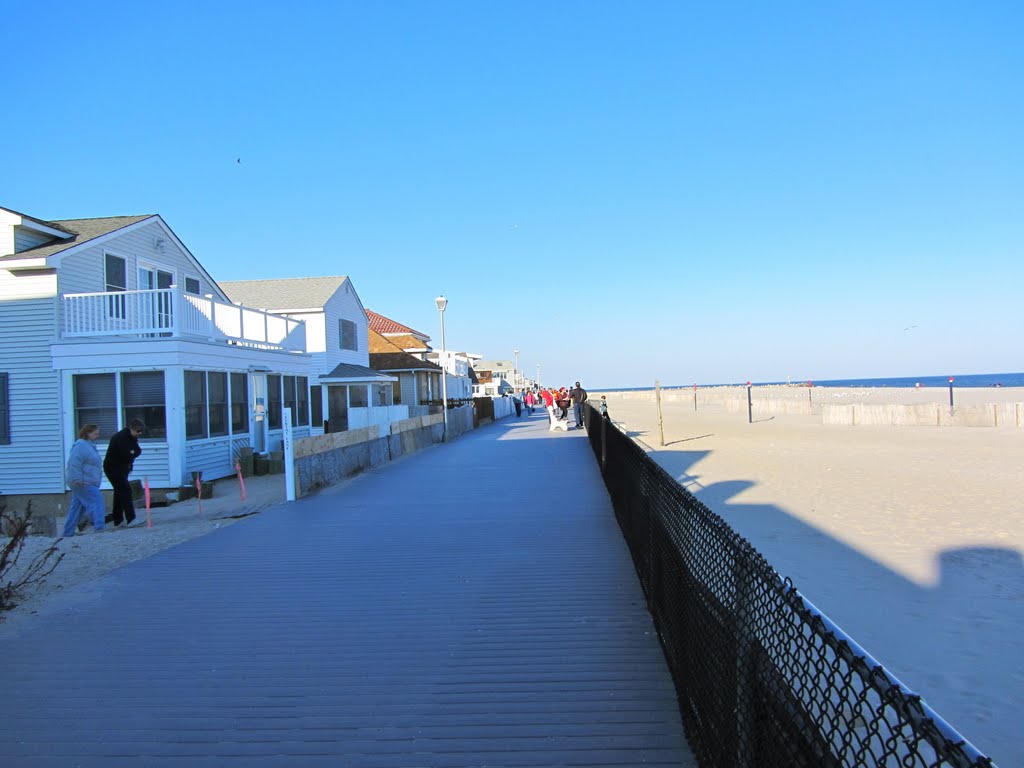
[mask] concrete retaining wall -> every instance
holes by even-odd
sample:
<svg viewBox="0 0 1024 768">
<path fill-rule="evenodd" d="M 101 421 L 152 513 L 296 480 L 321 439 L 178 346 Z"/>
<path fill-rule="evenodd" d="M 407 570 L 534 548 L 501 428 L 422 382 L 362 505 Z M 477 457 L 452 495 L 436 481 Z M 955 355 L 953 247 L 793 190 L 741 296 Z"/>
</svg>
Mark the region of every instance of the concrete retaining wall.
<svg viewBox="0 0 1024 768">
<path fill-rule="evenodd" d="M 956 404 L 950 416 L 947 389 L 935 387 L 925 390 L 878 388 L 813 388 L 778 386 L 763 386 L 752 389 L 752 411 L 754 418 L 783 415 L 796 416 L 821 415 L 821 424 L 846 426 L 863 425 L 896 426 L 948 426 L 1024 428 L 1024 402 L 983 402 L 987 389 L 965 389 L 956 391 Z M 699 411 L 723 410 L 728 413 L 745 415 L 748 407 L 746 387 L 722 387 L 698 388 L 697 405 Z M 654 390 L 605 393 L 613 413 L 615 399 L 655 403 Z M 693 389 L 662 390 L 662 403 L 693 404 Z M 1006 390 L 1007 394 L 1019 396 L 1020 390 Z M 904 402 L 877 402 L 883 398 Z"/>
<path fill-rule="evenodd" d="M 935 426 L 994 427 L 1024 428 L 1024 403 L 1005 403 L 957 407 L 950 416 L 949 407 L 936 404 L 906 405 L 872 405 L 855 403 L 839 405 L 822 405 L 822 423 L 828 425 Z"/>
<path fill-rule="evenodd" d="M 296 483 L 296 493 L 298 497 L 399 457 L 442 442 L 444 433 L 444 418 L 442 414 L 415 417 L 392 423 L 387 434 L 382 435 L 380 427 L 376 426 L 303 438 L 295 441 L 294 451 Z M 473 428 L 473 406 L 464 406 L 448 411 L 448 435 L 451 440 Z"/>
</svg>

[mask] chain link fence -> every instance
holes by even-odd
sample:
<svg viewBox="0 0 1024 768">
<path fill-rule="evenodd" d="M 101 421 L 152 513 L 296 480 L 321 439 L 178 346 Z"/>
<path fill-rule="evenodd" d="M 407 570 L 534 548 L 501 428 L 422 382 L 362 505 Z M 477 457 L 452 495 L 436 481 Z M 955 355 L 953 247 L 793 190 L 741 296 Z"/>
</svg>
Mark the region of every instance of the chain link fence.
<svg viewBox="0 0 1024 768">
<path fill-rule="evenodd" d="M 892 766 L 902 768 L 993 766 L 986 758 L 803 597 L 788 579 L 783 579 L 756 549 L 663 470 L 631 439 L 588 405 L 585 413 L 588 434 L 629 547 L 674 680 L 687 739 L 702 768 L 772 768 Z"/>
</svg>

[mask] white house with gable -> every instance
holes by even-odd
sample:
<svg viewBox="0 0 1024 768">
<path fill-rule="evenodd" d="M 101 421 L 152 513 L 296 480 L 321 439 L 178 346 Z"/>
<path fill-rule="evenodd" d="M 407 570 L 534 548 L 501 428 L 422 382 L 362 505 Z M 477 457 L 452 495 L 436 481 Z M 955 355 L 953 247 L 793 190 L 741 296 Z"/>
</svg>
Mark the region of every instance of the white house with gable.
<svg viewBox="0 0 1024 768">
<path fill-rule="evenodd" d="M 307 348 L 311 356 L 311 410 L 313 414 L 312 433 L 342 431 L 376 425 L 385 429 L 391 422 L 409 418 L 409 404 L 395 405 L 394 388 L 398 377 L 369 368 L 370 347 L 367 314 L 350 279 L 346 275 L 265 280 L 223 281 L 219 284 L 231 299 L 244 305 L 258 307 L 278 315 L 303 322 L 306 328 Z"/>
<path fill-rule="evenodd" d="M 328 371 L 321 384 L 321 369 L 346 363 L 364 364 L 366 332 L 361 304 L 349 283 L 337 295 L 338 313 L 329 301 L 291 318 L 231 300 L 159 215 L 48 221 L 0 207 L 0 499 L 65 493 L 65 459 L 81 425 L 98 424 L 103 442 L 137 416 L 148 425 L 133 477 L 147 478 L 152 488 L 173 488 L 190 481 L 194 471 L 211 480 L 232 474 L 243 446 L 260 452 L 280 446 L 283 409 L 291 410 L 297 438 L 321 430 L 325 408 L 317 399 L 341 371 Z M 314 352 L 307 352 L 307 315 L 351 318 L 355 326 L 314 324 Z M 359 349 L 331 351 L 326 346 L 356 345 Z"/>
</svg>

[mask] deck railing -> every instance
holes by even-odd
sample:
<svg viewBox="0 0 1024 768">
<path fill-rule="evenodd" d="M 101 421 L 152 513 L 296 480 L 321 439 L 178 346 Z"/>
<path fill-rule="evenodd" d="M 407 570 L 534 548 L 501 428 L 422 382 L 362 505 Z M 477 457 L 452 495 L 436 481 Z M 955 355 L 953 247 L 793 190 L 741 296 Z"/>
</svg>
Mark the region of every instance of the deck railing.
<svg viewBox="0 0 1024 768">
<path fill-rule="evenodd" d="M 184 293 L 174 288 L 163 289 L 69 294 L 62 294 L 63 338 L 118 337 L 149 338 L 197 338 L 249 347 L 306 352 L 305 322 L 256 309 L 218 301 L 211 298 Z"/>
</svg>

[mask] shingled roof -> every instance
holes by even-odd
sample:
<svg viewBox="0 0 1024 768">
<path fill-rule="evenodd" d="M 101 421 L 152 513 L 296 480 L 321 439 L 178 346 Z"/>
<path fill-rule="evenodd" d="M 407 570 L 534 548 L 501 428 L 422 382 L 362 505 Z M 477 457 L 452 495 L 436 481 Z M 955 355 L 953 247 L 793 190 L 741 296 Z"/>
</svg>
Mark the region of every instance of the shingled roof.
<svg viewBox="0 0 1024 768">
<path fill-rule="evenodd" d="M 319 379 L 324 383 L 333 382 L 371 383 L 376 382 L 392 382 L 395 378 L 377 370 L 354 364 L 341 363 L 328 373 L 320 375 Z"/>
<path fill-rule="evenodd" d="M 233 302 L 255 308 L 280 312 L 319 308 L 323 307 L 333 294 L 348 280 L 347 276 L 288 278 L 266 280 L 218 281 L 218 284 Z"/>
<path fill-rule="evenodd" d="M 421 360 L 409 354 L 377 332 L 371 329 L 369 333 L 369 361 L 372 368 L 381 371 L 396 371 L 419 370 L 440 372 L 442 369 L 437 365 L 428 361 Z"/>
<path fill-rule="evenodd" d="M 19 252 L 2 256 L 0 260 L 17 260 L 29 258 L 45 258 L 131 225 L 143 220 L 156 217 L 155 213 L 146 215 L 47 221 L 30 217 L 33 221 L 70 233 L 72 237 L 55 241 Z"/>
</svg>

